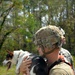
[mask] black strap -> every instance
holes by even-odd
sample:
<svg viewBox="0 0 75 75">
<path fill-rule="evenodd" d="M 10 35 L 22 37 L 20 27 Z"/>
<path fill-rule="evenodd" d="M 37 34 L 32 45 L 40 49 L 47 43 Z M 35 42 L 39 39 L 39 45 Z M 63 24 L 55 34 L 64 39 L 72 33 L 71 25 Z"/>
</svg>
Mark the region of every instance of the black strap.
<svg viewBox="0 0 75 75">
<path fill-rule="evenodd" d="M 54 62 L 53 64 L 49 66 L 48 70 L 48 74 L 51 69 L 52 68 L 56 65 L 60 63 L 61 62 L 63 61 L 60 59 L 59 60 Z"/>
<path fill-rule="evenodd" d="M 52 68 L 56 65 L 60 63 L 61 62 L 63 62 L 67 64 L 72 68 L 70 64 L 66 62 L 61 59 L 58 59 L 58 61 L 55 61 L 53 64 L 48 67 L 48 74 L 51 69 Z"/>
</svg>

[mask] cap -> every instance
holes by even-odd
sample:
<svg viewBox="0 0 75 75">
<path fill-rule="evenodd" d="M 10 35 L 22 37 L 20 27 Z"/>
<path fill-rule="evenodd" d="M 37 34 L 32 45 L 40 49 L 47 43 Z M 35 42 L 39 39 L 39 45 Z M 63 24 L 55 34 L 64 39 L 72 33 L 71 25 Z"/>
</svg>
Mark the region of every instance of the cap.
<svg viewBox="0 0 75 75">
<path fill-rule="evenodd" d="M 34 36 L 35 40 L 34 43 L 37 45 L 42 45 L 44 47 L 51 48 L 54 44 L 58 43 L 58 46 L 61 46 L 61 36 L 63 36 L 63 35 L 60 29 L 59 28 L 59 27 L 51 25 L 47 26 L 41 28 L 36 32 Z"/>
</svg>

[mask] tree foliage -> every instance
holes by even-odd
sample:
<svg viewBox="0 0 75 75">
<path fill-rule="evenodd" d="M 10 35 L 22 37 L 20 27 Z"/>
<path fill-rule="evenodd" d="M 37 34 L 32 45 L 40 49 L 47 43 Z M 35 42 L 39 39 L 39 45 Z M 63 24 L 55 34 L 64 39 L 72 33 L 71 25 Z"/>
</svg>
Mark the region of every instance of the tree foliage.
<svg viewBox="0 0 75 75">
<path fill-rule="evenodd" d="M 45 26 L 50 24 L 55 25 L 62 27 L 65 30 L 66 34 L 66 38 L 67 44 L 63 46 L 66 48 L 71 52 L 74 53 L 75 51 L 75 0 L 60 0 L 62 1 L 56 0 L 17 0 L 19 1 L 13 0 L 1 0 L 0 5 L 0 50 L 5 50 L 3 51 L 10 50 L 21 49 L 31 51 L 32 53 L 32 51 L 36 52 L 35 47 L 32 40 L 33 40 L 33 36 L 37 29 L 38 30 L 40 27 Z"/>
</svg>

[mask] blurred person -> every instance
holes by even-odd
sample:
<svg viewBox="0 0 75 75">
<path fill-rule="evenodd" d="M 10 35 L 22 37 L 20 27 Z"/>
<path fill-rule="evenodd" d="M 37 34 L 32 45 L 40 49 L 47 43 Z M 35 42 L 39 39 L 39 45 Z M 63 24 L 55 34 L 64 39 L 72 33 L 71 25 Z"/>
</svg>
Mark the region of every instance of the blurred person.
<svg viewBox="0 0 75 75">
<path fill-rule="evenodd" d="M 74 70 L 73 59 L 73 58 L 70 52 L 66 49 L 61 47 L 60 52 L 59 50 L 59 55 L 63 55 L 65 58 L 65 62 L 69 63 L 72 67 Z M 66 44 L 65 31 L 63 29 L 59 27 L 59 28 L 61 31 L 63 35 L 61 38 L 62 40 L 62 44 Z"/>
</svg>

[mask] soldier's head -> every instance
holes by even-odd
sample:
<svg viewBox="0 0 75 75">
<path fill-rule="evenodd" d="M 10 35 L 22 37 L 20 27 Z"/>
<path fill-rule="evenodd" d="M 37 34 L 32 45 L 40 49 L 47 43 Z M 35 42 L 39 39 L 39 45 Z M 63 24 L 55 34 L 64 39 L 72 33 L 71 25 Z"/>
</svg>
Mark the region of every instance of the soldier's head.
<svg viewBox="0 0 75 75">
<path fill-rule="evenodd" d="M 36 32 L 34 36 L 35 40 L 34 43 L 38 46 L 43 50 L 44 54 L 49 54 L 54 51 L 53 47 L 56 46 L 54 47 L 60 48 L 62 45 L 61 38 L 63 35 L 60 29 L 59 28 L 59 27 L 51 25 L 47 26 L 41 28 Z M 45 48 L 50 49 L 50 51 L 46 53 L 44 50 Z"/>
</svg>

